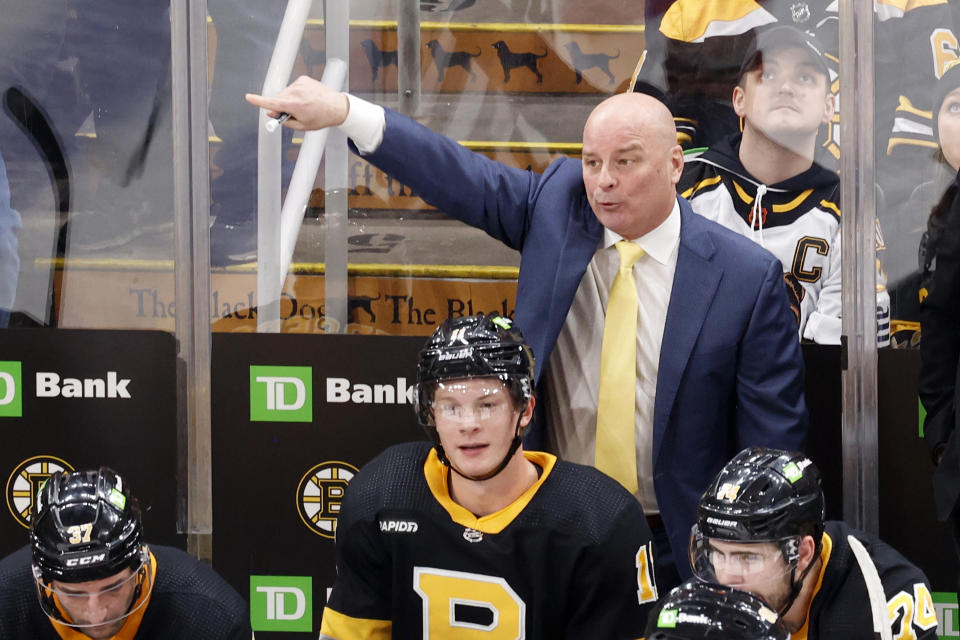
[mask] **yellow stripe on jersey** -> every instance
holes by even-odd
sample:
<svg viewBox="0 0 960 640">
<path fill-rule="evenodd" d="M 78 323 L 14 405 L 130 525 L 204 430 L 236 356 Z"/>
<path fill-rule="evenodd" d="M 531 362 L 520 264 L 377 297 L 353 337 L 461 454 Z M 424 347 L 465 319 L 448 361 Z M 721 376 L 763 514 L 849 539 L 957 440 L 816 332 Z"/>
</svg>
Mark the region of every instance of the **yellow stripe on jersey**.
<svg viewBox="0 0 960 640">
<path fill-rule="evenodd" d="M 688 199 L 695 193 L 703 189 L 716 184 L 722 180 L 722 176 L 719 175 L 714 177 L 703 180 L 697 183 L 690 188 L 684 191 L 681 195 L 683 198 Z"/>
<path fill-rule="evenodd" d="M 775 213 L 781 213 L 793 210 L 798 206 L 813 193 L 813 189 L 807 189 L 799 194 L 792 200 L 786 203 L 772 205 L 772 211 Z M 755 198 L 747 193 L 735 179 L 733 183 L 736 191 L 741 200 L 747 204 L 752 204 Z"/>
<path fill-rule="evenodd" d="M 678 0 L 671 5 L 661 19 L 660 31 L 668 38 L 685 42 L 702 42 L 706 37 L 744 34 L 752 28 L 777 21 L 774 17 L 753 0 Z"/>
<path fill-rule="evenodd" d="M 895 8 L 905 13 L 921 7 L 928 6 L 944 5 L 948 4 L 948 0 L 877 0 L 877 4 Z"/>
<path fill-rule="evenodd" d="M 893 137 L 888 140 L 887 155 L 890 155 L 894 148 L 901 145 L 925 147 L 933 149 L 938 149 L 939 147 L 935 141 L 913 139 L 907 138 Z"/>
<path fill-rule="evenodd" d="M 825 531 L 822 536 L 822 546 L 820 555 L 821 565 L 820 571 L 809 602 L 812 603 L 816 595 L 821 588 L 825 571 L 830 559 L 833 545 L 832 539 Z M 810 616 L 808 603 L 808 608 L 802 628 L 798 631 L 790 636 L 792 640 L 807 640 L 809 620 Z"/>
<path fill-rule="evenodd" d="M 773 212 L 778 213 L 790 211 L 798 206 L 808 197 L 814 192 L 812 188 L 804 191 L 791 201 L 781 204 L 774 204 L 772 208 Z"/>
<path fill-rule="evenodd" d="M 321 637 L 327 637 L 337 640 L 390 640 L 392 636 L 392 621 L 388 620 L 365 619 L 351 617 L 336 611 L 326 606 L 323 611 L 320 633 Z"/>
<path fill-rule="evenodd" d="M 424 465 L 425 478 L 433 496 L 448 513 L 453 521 L 461 525 L 489 534 L 498 534 L 518 516 L 531 500 L 547 478 L 555 465 L 557 458 L 551 454 L 535 451 L 522 453 L 526 458 L 541 468 L 542 472 L 537 482 L 512 503 L 500 511 L 479 518 L 451 498 L 448 483 L 448 468 L 439 461 L 435 449 L 431 449 Z"/>
<path fill-rule="evenodd" d="M 909 98 L 903 95 L 900 95 L 898 101 L 898 105 L 896 109 L 897 112 L 902 112 L 909 113 L 928 119 L 932 119 L 933 115 L 932 110 L 925 110 L 915 107 L 909 99 Z"/>
<path fill-rule="evenodd" d="M 832 211 L 839 217 L 841 216 L 841 211 L 839 207 L 835 203 L 824 200 L 820 200 L 820 206 L 824 208 L 828 209 Z"/>
</svg>

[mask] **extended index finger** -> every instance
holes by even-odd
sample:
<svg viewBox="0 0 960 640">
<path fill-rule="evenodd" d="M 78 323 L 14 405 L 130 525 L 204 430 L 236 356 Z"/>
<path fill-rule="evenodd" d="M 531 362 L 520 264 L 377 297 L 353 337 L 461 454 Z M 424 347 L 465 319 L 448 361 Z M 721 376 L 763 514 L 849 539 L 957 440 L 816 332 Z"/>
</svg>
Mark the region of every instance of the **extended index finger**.
<svg viewBox="0 0 960 640">
<path fill-rule="evenodd" d="M 253 105 L 268 110 L 269 117 L 277 117 L 283 110 L 281 102 L 274 98 L 270 98 L 257 94 L 247 93 L 244 98 Z"/>
</svg>

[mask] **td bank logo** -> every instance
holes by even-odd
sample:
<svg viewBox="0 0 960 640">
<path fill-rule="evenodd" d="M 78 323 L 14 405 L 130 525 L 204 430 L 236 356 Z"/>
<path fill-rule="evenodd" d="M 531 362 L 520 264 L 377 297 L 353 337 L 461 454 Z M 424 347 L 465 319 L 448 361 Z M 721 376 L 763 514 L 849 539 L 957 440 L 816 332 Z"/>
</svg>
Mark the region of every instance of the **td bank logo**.
<svg viewBox="0 0 960 640">
<path fill-rule="evenodd" d="M 22 406 L 21 361 L 0 361 L 0 417 L 22 417 Z"/>
<path fill-rule="evenodd" d="M 250 575 L 251 624 L 254 631 L 307 632 L 313 632 L 312 605 L 312 578 L 308 576 L 272 576 Z"/>
<path fill-rule="evenodd" d="M 312 411 L 312 368 L 292 366 L 250 366 L 250 421 L 283 422 L 311 422 L 313 418 Z"/>
<path fill-rule="evenodd" d="M 938 624 L 937 637 L 942 639 L 947 638 L 960 638 L 960 617 L 958 614 L 957 594 L 954 592 L 933 592 L 932 596 Z"/>
</svg>

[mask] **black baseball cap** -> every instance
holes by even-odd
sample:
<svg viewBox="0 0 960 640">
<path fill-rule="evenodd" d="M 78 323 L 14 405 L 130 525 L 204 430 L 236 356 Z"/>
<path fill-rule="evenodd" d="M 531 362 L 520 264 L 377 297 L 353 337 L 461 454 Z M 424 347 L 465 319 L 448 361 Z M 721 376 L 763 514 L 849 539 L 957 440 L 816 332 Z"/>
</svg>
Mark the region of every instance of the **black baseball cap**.
<svg viewBox="0 0 960 640">
<path fill-rule="evenodd" d="M 820 72 L 829 80 L 829 73 L 825 58 L 825 48 L 815 37 L 791 26 L 783 25 L 778 25 L 757 31 L 754 38 L 748 47 L 747 51 L 740 68 L 738 79 L 742 79 L 745 74 L 757 68 L 762 62 L 762 53 L 787 48 L 799 48 L 807 51 L 811 60 Z"/>
</svg>

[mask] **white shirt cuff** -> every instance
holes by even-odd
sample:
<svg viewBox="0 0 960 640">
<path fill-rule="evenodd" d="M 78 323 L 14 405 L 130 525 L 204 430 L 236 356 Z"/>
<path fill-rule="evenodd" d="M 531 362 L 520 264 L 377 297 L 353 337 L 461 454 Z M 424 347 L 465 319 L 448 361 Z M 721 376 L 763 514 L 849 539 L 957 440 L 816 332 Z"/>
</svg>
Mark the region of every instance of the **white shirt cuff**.
<svg viewBox="0 0 960 640">
<path fill-rule="evenodd" d="M 362 155 L 375 151 L 381 144 L 385 127 L 385 111 L 382 107 L 347 93 L 349 104 L 349 112 L 345 120 L 338 128 L 352 140 Z"/>
</svg>

